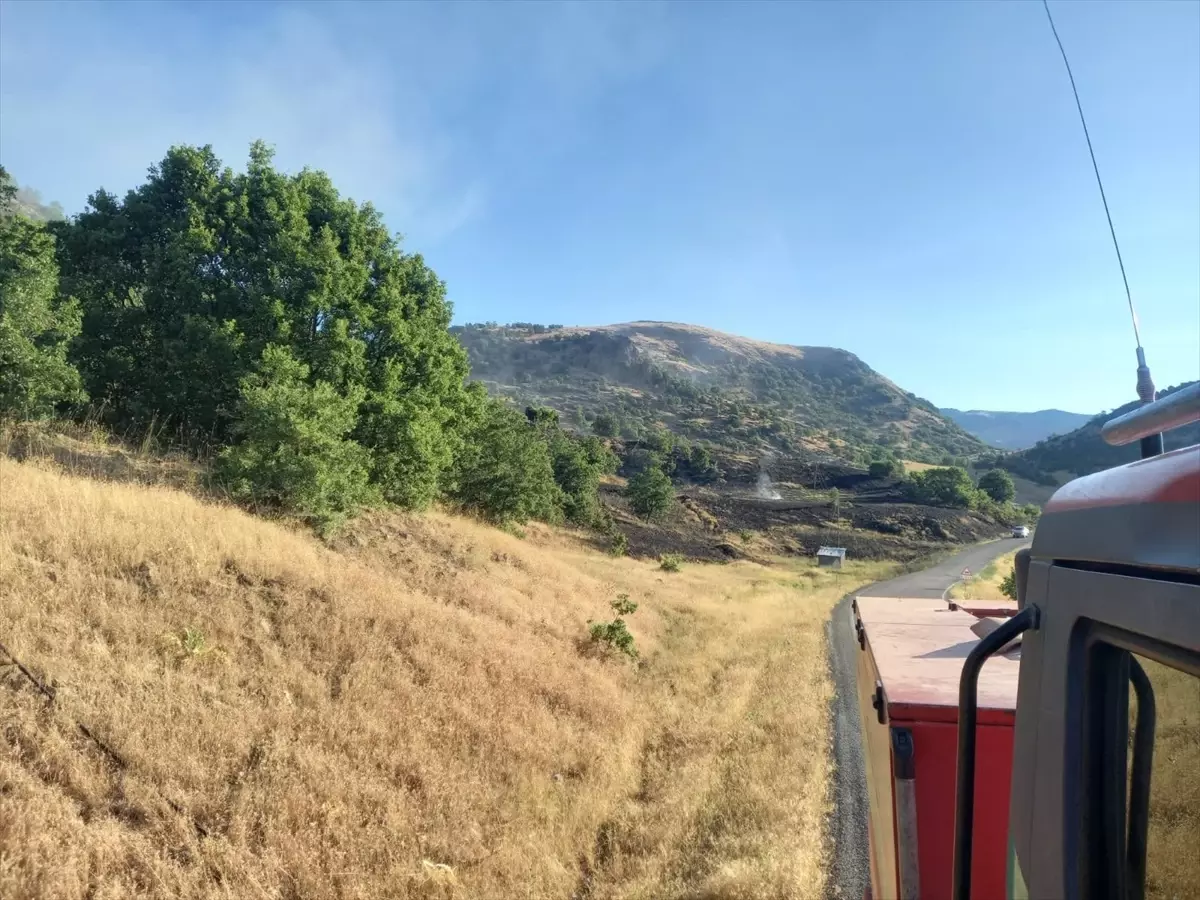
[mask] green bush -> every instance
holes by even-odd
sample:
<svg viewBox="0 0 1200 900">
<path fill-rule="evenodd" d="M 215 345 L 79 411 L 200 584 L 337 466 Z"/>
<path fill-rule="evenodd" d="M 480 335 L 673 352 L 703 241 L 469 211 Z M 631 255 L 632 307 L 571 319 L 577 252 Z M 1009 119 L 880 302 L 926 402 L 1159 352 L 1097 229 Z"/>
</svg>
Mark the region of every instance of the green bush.
<svg viewBox="0 0 1200 900">
<path fill-rule="evenodd" d="M 660 556 L 660 569 L 667 572 L 678 572 L 681 568 L 683 561 L 683 555 L 667 553 Z"/>
<path fill-rule="evenodd" d="M 985 493 L 993 500 L 998 503 L 1009 503 L 1015 496 L 1015 486 L 1012 478 L 1009 473 L 999 468 L 994 468 L 981 475 L 978 484 L 978 488 Z"/>
<path fill-rule="evenodd" d="M 687 454 L 685 468 L 688 475 L 694 479 L 702 481 L 714 481 L 720 476 L 720 472 L 708 448 L 704 445 L 696 444 L 691 447 Z"/>
<path fill-rule="evenodd" d="M 255 373 L 243 378 L 233 431 L 235 443 L 222 451 L 215 466 L 215 478 L 237 500 L 265 505 L 309 519 L 321 530 L 328 530 L 378 497 L 369 483 L 369 453 L 347 436 L 354 423 L 362 391 L 343 397 L 327 382 L 308 383 L 309 368 L 294 358 L 287 348 L 269 344 Z"/>
<path fill-rule="evenodd" d="M 630 506 L 637 515 L 649 519 L 661 518 L 671 510 L 675 501 L 675 492 L 670 479 L 658 466 L 649 465 L 630 479 L 626 491 Z"/>
<path fill-rule="evenodd" d="M 408 508 L 420 509 L 429 505 L 445 487 L 445 474 L 453 464 L 457 450 L 461 448 L 461 435 L 451 435 L 445 425 L 445 414 L 433 412 L 425 403 L 417 401 L 401 392 L 394 394 L 376 394 L 369 396 L 360 408 L 359 422 L 352 435 L 371 451 L 371 478 L 389 502 Z"/>
<path fill-rule="evenodd" d="M 1013 570 L 1009 572 L 1001 582 L 999 588 L 1002 593 L 1014 601 L 1018 599 L 1015 572 L 1015 565 Z"/>
<path fill-rule="evenodd" d="M 902 478 L 905 473 L 904 463 L 897 459 L 893 458 L 891 459 L 877 460 L 870 463 L 868 470 L 870 477 L 875 478 Z"/>
<path fill-rule="evenodd" d="M 664 457 L 671 456 L 675 446 L 675 436 L 669 431 L 660 427 L 654 427 L 647 433 L 645 441 L 648 448 L 652 451 Z"/>
<path fill-rule="evenodd" d="M 459 461 L 453 496 L 459 503 L 493 521 L 523 523 L 532 518 L 556 523 L 562 519 L 563 495 L 555 481 L 550 451 L 538 430 L 531 427 L 525 417 L 496 400 L 489 400 L 482 415 L 469 433 Z"/>
<path fill-rule="evenodd" d="M 593 645 L 616 651 L 636 660 L 638 655 L 633 635 L 629 632 L 623 617 L 631 615 L 637 610 L 638 604 L 630 600 L 628 594 L 619 594 L 616 599 L 609 603 L 616 616 L 611 622 L 595 622 L 588 620 L 590 641 Z"/>
<path fill-rule="evenodd" d="M 936 468 L 914 473 L 908 479 L 907 488 L 910 499 L 919 504 L 957 508 L 969 508 L 977 502 L 977 493 L 968 473 L 964 468 Z"/>
<path fill-rule="evenodd" d="M 594 417 L 591 428 L 596 436 L 609 438 L 616 437 L 620 434 L 620 427 L 614 416 L 603 414 L 599 414 Z"/>
<path fill-rule="evenodd" d="M 621 532 L 618 532 L 612 536 L 609 546 L 609 554 L 615 557 L 620 557 L 626 555 L 629 543 L 627 535 Z"/>
<path fill-rule="evenodd" d="M 603 524 L 603 515 L 598 493 L 599 484 L 603 475 L 616 471 L 617 458 L 602 440 L 594 437 L 579 439 L 569 435 L 554 425 L 542 429 L 543 438 L 546 442 L 551 456 L 553 476 L 562 493 L 564 513 L 568 521 L 579 525 L 599 527 Z"/>
<path fill-rule="evenodd" d="M 557 427 L 559 424 L 559 413 L 550 407 L 542 406 L 528 406 L 525 411 L 526 417 L 531 424 L 541 427 Z"/>
</svg>

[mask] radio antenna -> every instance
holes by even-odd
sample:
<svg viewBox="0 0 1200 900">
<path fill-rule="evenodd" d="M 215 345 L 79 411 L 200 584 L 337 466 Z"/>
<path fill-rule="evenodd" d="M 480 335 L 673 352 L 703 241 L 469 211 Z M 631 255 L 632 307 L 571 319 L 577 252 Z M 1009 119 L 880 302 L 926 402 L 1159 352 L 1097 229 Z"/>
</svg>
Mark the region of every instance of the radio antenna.
<svg viewBox="0 0 1200 900">
<path fill-rule="evenodd" d="M 1136 388 L 1139 399 L 1145 404 L 1153 402 L 1156 398 L 1156 392 L 1140 338 L 1139 324 L 1111 214 L 1074 76 L 1064 47 L 1054 22 L 1048 0 L 1042 0 L 1045 12 L 1068 75 L 1103 205 L 1114 248 L 1121 274 L 1134 331 L 1138 366 Z M 1161 434 L 1142 439 L 1142 457 L 1162 453 L 1162 441 Z"/>
</svg>

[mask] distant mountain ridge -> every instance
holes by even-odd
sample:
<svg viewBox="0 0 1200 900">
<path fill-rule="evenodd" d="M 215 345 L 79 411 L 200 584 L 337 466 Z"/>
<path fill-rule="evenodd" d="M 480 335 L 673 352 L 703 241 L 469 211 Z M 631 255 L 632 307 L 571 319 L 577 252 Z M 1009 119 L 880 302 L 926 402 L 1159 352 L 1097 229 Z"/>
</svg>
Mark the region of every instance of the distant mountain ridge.
<svg viewBox="0 0 1200 900">
<path fill-rule="evenodd" d="M 941 408 L 940 412 L 955 422 L 965 430 L 993 447 L 1010 450 L 1021 450 L 1034 446 L 1037 442 L 1055 435 L 1065 434 L 1082 426 L 1094 417 L 1089 414 L 1079 414 L 1056 409 L 1049 409 L 1026 413 L 1016 412 L 973 410 L 964 411 L 952 408 Z"/>
<path fill-rule="evenodd" d="M 705 441 L 728 452 L 756 456 L 770 453 L 827 456 L 863 463 L 874 449 L 883 446 L 906 458 L 930 462 L 978 456 L 990 448 L 943 416 L 931 403 L 906 392 L 851 353 L 835 348 L 773 344 L 687 324 L 645 321 L 593 327 L 568 327 L 528 323 L 464 325 L 452 329 L 469 353 L 473 377 L 498 394 L 509 396 L 519 403 L 548 405 L 558 410 L 565 424 L 589 430 L 598 414 L 615 424 L 622 437 L 637 438 L 661 426 L 692 441 Z"/>
<path fill-rule="evenodd" d="M 1101 427 L 1110 419 L 1127 413 L 1139 406 L 1139 401 L 1133 401 L 1110 412 L 1093 417 L 1084 425 L 1071 432 L 1047 439 L 1017 453 L 1002 455 L 995 462 L 1018 475 L 1046 484 L 1060 480 L 1064 474 L 1069 477 L 1084 475 L 1139 459 L 1139 449 L 1137 444 L 1118 447 L 1107 444 L 1101 436 Z M 1200 442 L 1200 422 L 1165 433 L 1164 438 L 1165 449 L 1170 450 Z M 1162 398 L 1195 382 L 1188 382 L 1159 391 L 1158 397 Z"/>
</svg>

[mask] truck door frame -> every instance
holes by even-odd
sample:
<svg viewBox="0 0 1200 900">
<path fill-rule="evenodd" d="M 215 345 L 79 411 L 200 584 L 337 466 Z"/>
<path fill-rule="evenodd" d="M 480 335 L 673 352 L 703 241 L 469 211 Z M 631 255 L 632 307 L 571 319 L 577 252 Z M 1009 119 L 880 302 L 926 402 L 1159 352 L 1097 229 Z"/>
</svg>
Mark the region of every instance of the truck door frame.
<svg viewBox="0 0 1200 900">
<path fill-rule="evenodd" d="M 1096 879 L 1106 846 L 1097 837 L 1107 826 L 1098 823 L 1097 815 L 1110 823 L 1124 820 L 1124 807 L 1099 809 L 1087 799 L 1101 787 L 1085 729 L 1097 727 L 1094 696 L 1089 715 L 1089 693 L 1099 690 L 1099 675 L 1090 663 L 1097 638 L 1120 633 L 1144 655 L 1173 666 L 1200 656 L 1200 584 L 1195 576 L 1135 568 L 1031 560 L 1025 602 L 1040 606 L 1040 629 L 1024 635 L 1014 742 L 1014 765 L 1010 821 L 1013 865 L 1029 897 L 1080 900 L 1115 896 L 1118 885 L 1105 885 Z"/>
</svg>

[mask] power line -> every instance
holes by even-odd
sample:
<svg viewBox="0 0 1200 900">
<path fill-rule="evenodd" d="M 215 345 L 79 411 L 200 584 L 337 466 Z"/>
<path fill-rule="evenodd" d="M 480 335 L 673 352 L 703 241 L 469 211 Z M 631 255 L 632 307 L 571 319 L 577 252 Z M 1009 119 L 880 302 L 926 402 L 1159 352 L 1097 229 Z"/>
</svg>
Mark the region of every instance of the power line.
<svg viewBox="0 0 1200 900">
<path fill-rule="evenodd" d="M 1090 135 L 1074 77 L 1062 42 L 1057 31 L 1047 0 L 1042 0 L 1045 11 L 1068 75 L 1087 144 L 1119 266 L 1130 311 L 1138 350 L 1142 349 L 1138 321 L 1120 249 L 1101 176 L 1098 167 Z"/>
</svg>

